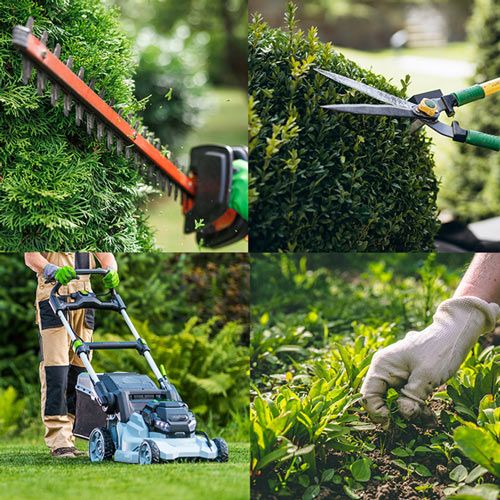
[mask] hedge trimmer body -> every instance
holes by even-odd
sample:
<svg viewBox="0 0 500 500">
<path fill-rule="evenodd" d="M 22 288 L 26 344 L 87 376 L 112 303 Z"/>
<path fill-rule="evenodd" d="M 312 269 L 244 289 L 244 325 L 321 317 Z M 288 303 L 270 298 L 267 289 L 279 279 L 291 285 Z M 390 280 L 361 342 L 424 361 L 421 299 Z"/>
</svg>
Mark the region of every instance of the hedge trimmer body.
<svg viewBox="0 0 500 500">
<path fill-rule="evenodd" d="M 500 78 L 464 89 L 450 94 L 444 95 L 440 89 L 415 95 L 407 100 L 403 99 L 347 77 L 317 68 L 316 71 L 330 79 L 359 91 L 384 103 L 383 105 L 373 104 L 338 104 L 322 106 L 323 108 L 337 112 L 411 119 L 412 123 L 410 131 L 414 132 L 425 125 L 437 132 L 456 141 L 497 151 L 500 151 L 500 137 L 472 130 L 467 130 L 460 127 L 457 121 L 453 121 L 451 127 L 439 121 L 439 114 L 444 111 L 448 116 L 453 116 L 455 107 L 464 105 L 500 91 Z"/>
<path fill-rule="evenodd" d="M 240 240 L 248 234 L 248 225 L 246 220 L 229 207 L 234 159 L 248 160 L 247 148 L 209 145 L 196 147 L 191 150 L 189 175 L 176 167 L 160 150 L 160 141 L 137 122 L 132 126 L 130 116 L 122 117 L 123 109 L 113 110 L 114 98 L 109 104 L 104 101 L 105 91 L 103 87 L 98 94 L 94 90 L 95 82 L 93 77 L 87 85 L 84 81 L 84 67 L 80 68 L 77 74 L 72 71 L 73 59 L 70 55 L 65 64 L 59 59 L 61 47 L 58 43 L 52 53 L 47 47 L 48 32 L 43 33 L 40 40 L 31 33 L 34 19 L 30 17 L 26 26 L 15 26 L 13 34 L 13 44 L 23 55 L 23 83 L 28 84 L 34 67 L 37 72 L 37 94 L 42 95 L 50 81 L 51 105 L 55 106 L 61 93 L 64 100 L 64 114 L 68 116 L 74 102 L 76 124 L 80 125 L 85 119 L 87 132 L 90 136 L 95 131 L 97 140 L 101 141 L 105 136 L 107 149 L 115 148 L 118 156 L 123 154 L 127 160 L 133 160 L 135 168 L 139 169 L 149 183 L 180 200 L 185 218 L 184 232 L 189 233 L 196 232 L 198 241 L 205 246 L 215 248 Z M 145 135 L 139 133 L 139 128 Z"/>
</svg>

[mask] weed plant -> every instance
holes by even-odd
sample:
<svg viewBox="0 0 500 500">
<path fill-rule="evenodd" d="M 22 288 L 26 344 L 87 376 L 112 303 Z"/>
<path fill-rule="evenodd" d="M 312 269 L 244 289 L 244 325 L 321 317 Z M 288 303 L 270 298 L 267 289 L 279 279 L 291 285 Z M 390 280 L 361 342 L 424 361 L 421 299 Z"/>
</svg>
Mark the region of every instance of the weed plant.
<svg viewBox="0 0 500 500">
<path fill-rule="evenodd" d="M 456 375 L 437 391 L 429 403 L 438 417 L 438 427 L 430 429 L 405 421 L 398 413 L 396 403 L 398 392 L 390 389 L 386 399 L 391 412 L 390 424 L 385 428 L 370 422 L 360 404 L 359 389 L 374 353 L 401 338 L 409 329 L 422 329 L 429 323 L 438 304 L 453 294 L 470 256 L 431 256 L 395 254 L 390 256 L 382 255 L 337 257 L 324 255 L 308 256 L 265 255 L 253 258 L 252 279 L 255 300 L 252 305 L 251 376 L 253 382 L 251 412 L 251 476 L 256 498 L 350 499 L 439 499 L 445 496 L 452 498 L 496 499 L 500 490 L 500 419 L 499 375 L 500 347 L 476 345 Z"/>
</svg>

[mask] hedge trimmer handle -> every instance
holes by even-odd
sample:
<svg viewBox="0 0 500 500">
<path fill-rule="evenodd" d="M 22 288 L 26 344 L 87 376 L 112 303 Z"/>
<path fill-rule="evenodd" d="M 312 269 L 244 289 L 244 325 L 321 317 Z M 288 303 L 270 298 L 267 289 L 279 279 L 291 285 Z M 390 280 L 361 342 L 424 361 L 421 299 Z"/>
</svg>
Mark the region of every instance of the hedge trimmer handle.
<svg viewBox="0 0 500 500">
<path fill-rule="evenodd" d="M 461 106 L 480 99 L 500 91 L 500 77 L 495 79 L 481 84 L 476 84 L 472 86 L 453 93 L 453 94 L 456 99 L 456 106 Z"/>
<path fill-rule="evenodd" d="M 497 151 L 500 151 L 500 137 L 473 130 L 462 129 L 457 122 L 453 121 L 451 127 L 446 127 L 451 129 L 451 134 L 449 134 L 453 139 L 455 141 L 465 143 L 484 148 Z"/>
<path fill-rule="evenodd" d="M 486 148 L 491 150 L 500 151 L 500 137 L 488 134 L 473 130 L 467 130 L 467 134 L 465 142 L 472 145 L 481 147 Z"/>
</svg>

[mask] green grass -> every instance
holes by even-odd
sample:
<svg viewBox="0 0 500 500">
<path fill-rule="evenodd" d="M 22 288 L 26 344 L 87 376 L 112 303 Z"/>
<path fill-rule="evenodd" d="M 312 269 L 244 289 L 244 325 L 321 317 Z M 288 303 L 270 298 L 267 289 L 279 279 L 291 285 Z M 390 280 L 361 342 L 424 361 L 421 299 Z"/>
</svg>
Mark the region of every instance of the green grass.
<svg viewBox="0 0 500 500">
<path fill-rule="evenodd" d="M 183 147 L 184 153 L 176 156 L 177 163 L 188 166 L 189 162 L 189 151 L 193 146 L 205 144 L 221 144 L 236 145 L 247 144 L 247 100 L 246 93 L 242 90 L 230 88 L 217 88 L 208 93 L 207 98 L 213 105 L 202 127 L 188 136 Z M 179 202 L 174 202 L 172 198 L 164 196 L 153 198 L 148 207 L 151 225 L 157 230 L 156 237 L 157 246 L 164 251 L 195 252 L 199 251 L 194 234 L 188 235 L 183 234 L 184 217 Z M 244 240 L 218 250 L 224 252 L 246 252 L 248 248 L 248 243 Z"/>
<path fill-rule="evenodd" d="M 198 500 L 202 498 L 222 500 L 250 499 L 249 482 L 249 447 L 247 443 L 229 443 L 230 462 L 224 464 L 214 463 L 179 463 L 144 466 L 112 462 L 106 463 L 92 463 L 85 457 L 74 459 L 53 459 L 44 445 L 19 442 L 14 441 L 0 444 L 0 498 L 12 500 L 59 500 L 70 499 L 101 500 L 107 498 L 115 500 L 166 498 L 189 500 Z M 81 448 L 85 450 L 86 442 L 81 441 Z"/>
</svg>

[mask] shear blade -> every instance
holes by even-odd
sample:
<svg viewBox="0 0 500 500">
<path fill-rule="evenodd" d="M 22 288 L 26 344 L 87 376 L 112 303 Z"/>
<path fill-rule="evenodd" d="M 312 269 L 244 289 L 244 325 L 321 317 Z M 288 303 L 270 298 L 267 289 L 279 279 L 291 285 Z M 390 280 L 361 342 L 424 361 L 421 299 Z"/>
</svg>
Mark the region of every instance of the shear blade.
<svg viewBox="0 0 500 500">
<path fill-rule="evenodd" d="M 71 94 L 64 92 L 63 91 L 64 105 L 64 110 L 63 108 L 64 114 L 65 116 L 69 116 L 69 114 L 71 107 L 72 102 L 72 98 Z"/>
<path fill-rule="evenodd" d="M 87 112 L 87 133 L 90 135 L 94 127 L 95 116 L 93 113 Z"/>
<path fill-rule="evenodd" d="M 116 150 L 118 158 L 121 154 L 123 149 L 123 143 L 122 139 L 117 137 L 116 144 Z"/>
<path fill-rule="evenodd" d="M 98 121 L 97 124 L 97 139 L 99 143 L 102 139 L 104 132 L 104 124 Z"/>
<path fill-rule="evenodd" d="M 76 125 L 80 125 L 81 122 L 83 117 L 83 108 L 81 105 L 77 104 L 76 105 L 75 110 L 76 108 L 76 113 L 75 119 Z"/>
<path fill-rule="evenodd" d="M 383 105 L 369 105 L 365 104 L 351 105 L 344 105 L 341 104 L 337 105 L 325 105 L 320 107 L 339 112 L 367 115 L 384 116 L 394 117 L 415 118 L 415 115 L 411 109 L 404 109 L 399 107 Z"/>
<path fill-rule="evenodd" d="M 167 177 L 162 173 L 164 172 L 160 172 L 159 176 L 160 186 L 161 191 L 165 191 L 167 183 Z"/>
<path fill-rule="evenodd" d="M 323 75 L 332 80 L 355 89 L 382 102 L 403 108 L 409 109 L 413 109 L 413 104 L 403 99 L 370 86 L 347 77 L 318 68 L 313 69 Z"/>
<path fill-rule="evenodd" d="M 108 129 L 107 132 L 107 138 L 106 145 L 108 150 L 110 150 L 113 145 L 113 133 L 112 131 Z"/>
</svg>

